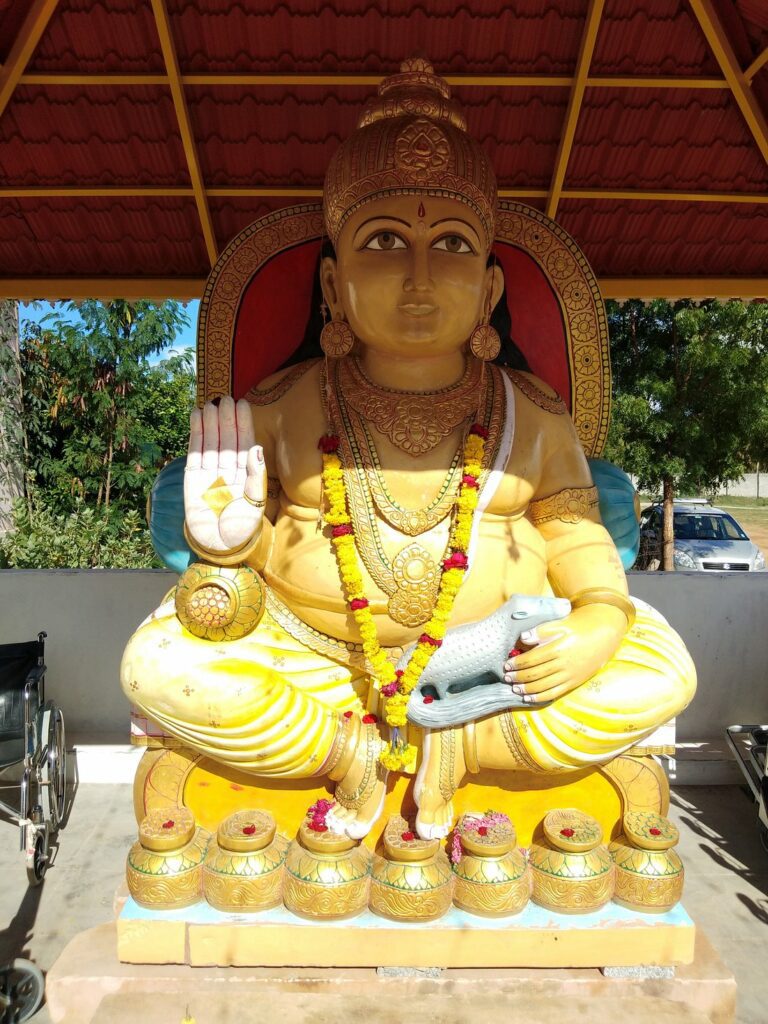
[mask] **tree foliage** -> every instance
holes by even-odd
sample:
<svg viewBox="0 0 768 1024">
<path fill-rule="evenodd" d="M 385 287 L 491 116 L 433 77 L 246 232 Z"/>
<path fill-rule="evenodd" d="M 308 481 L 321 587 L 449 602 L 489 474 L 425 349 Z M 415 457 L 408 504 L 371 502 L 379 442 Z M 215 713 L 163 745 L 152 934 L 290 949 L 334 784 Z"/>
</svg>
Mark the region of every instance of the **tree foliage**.
<svg viewBox="0 0 768 1024">
<path fill-rule="evenodd" d="M 671 302 L 660 300 L 644 304 L 638 301 L 608 304 L 614 391 L 613 417 L 605 456 L 637 476 L 641 490 L 663 491 L 665 502 L 665 568 L 672 568 L 672 504 L 676 493 L 716 493 L 727 482 L 741 477 L 749 468 L 768 434 L 768 307 L 762 304 Z"/>
<path fill-rule="evenodd" d="M 153 365 L 149 360 L 170 346 L 188 319 L 179 303 L 117 302 L 103 303 L 91 299 L 51 315 L 40 324 L 29 324 L 20 341 L 24 442 L 24 465 L 27 482 L 27 501 L 16 509 L 15 534 L 4 542 L 6 560 L 12 564 L 71 565 L 121 565 L 120 538 L 138 564 L 147 564 L 148 538 L 138 538 L 139 524 L 154 477 L 165 462 L 184 451 L 188 432 L 188 416 L 194 397 L 194 374 L 190 352 L 175 354 Z M 73 539 L 79 528 L 93 535 L 78 548 Z M 50 555 L 46 557 L 44 537 L 50 536 Z M 69 538 L 61 548 L 54 535 Z"/>
</svg>

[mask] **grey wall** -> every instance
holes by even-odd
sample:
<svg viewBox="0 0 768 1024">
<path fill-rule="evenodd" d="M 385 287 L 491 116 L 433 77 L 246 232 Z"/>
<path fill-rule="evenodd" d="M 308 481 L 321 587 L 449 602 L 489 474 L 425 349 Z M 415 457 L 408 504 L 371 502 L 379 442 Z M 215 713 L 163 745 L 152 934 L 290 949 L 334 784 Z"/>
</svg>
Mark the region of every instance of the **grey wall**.
<svg viewBox="0 0 768 1024">
<path fill-rule="evenodd" d="M 122 652 L 132 632 L 175 583 L 176 574 L 162 570 L 4 570 L 0 574 L 0 643 L 32 639 L 40 629 L 48 633 L 46 644 L 46 695 L 56 700 L 65 711 L 68 735 L 81 738 L 88 734 L 128 737 L 129 707 L 119 686 L 119 668 Z"/>
<path fill-rule="evenodd" d="M 35 571 L 0 570 L 0 644 L 33 637 L 39 629 L 47 630 L 48 693 L 64 707 L 70 735 L 102 737 L 128 736 L 128 708 L 118 685 L 120 655 L 133 629 L 152 610 L 175 581 L 175 575 L 165 571 L 67 570 Z M 651 603 L 670 620 L 686 641 L 699 671 L 699 689 L 693 704 L 678 721 L 679 740 L 720 739 L 727 724 L 768 720 L 768 574 L 630 573 L 630 593 Z"/>
</svg>

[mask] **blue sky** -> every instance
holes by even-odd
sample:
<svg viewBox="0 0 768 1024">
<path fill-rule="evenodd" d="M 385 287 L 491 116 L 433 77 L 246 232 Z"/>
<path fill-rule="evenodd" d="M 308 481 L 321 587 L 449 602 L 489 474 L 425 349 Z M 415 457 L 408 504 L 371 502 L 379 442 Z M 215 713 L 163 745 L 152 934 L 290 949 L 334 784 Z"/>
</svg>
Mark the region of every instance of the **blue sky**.
<svg viewBox="0 0 768 1024">
<path fill-rule="evenodd" d="M 54 304 L 42 301 L 33 303 L 21 303 L 19 309 L 20 331 L 23 335 L 25 323 L 38 323 L 46 316 L 58 309 L 63 314 L 63 303 Z M 180 351 L 186 348 L 196 349 L 196 331 L 199 301 L 192 301 L 186 304 L 185 310 L 190 322 L 188 327 L 184 329 L 174 342 L 172 348 Z M 163 358 L 163 354 L 159 354 L 150 361 L 155 362 Z"/>
</svg>

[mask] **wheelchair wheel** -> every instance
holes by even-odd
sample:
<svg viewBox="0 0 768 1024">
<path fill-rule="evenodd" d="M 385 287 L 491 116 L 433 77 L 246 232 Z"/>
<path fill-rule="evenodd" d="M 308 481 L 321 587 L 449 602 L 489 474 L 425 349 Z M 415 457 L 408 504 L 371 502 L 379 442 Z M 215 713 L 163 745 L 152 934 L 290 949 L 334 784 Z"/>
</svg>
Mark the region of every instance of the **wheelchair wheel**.
<svg viewBox="0 0 768 1024">
<path fill-rule="evenodd" d="M 24 959 L 17 959 L 5 967 L 0 966 L 0 1023 L 5 1024 L 14 1024 L 30 1019 L 40 1006 L 44 992 L 44 980 L 41 970 L 34 964 Z"/>
<path fill-rule="evenodd" d="M 42 883 L 48 866 L 48 856 L 44 832 L 37 831 L 34 837 L 34 842 L 29 845 L 26 854 L 26 865 L 28 884 L 34 887 Z"/>
<path fill-rule="evenodd" d="M 64 818 L 66 806 L 66 745 L 63 712 L 58 708 L 53 708 L 50 714 L 48 724 L 47 751 L 46 762 L 43 771 L 46 784 L 48 818 L 53 831 L 58 830 Z"/>
</svg>

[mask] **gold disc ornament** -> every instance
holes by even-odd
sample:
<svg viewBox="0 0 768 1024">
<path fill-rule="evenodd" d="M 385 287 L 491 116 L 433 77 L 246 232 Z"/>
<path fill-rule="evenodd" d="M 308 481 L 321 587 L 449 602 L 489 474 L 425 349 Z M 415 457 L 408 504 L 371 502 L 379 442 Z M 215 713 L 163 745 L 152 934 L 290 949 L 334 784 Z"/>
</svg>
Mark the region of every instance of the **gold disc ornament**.
<svg viewBox="0 0 768 1024">
<path fill-rule="evenodd" d="M 347 322 L 342 319 L 336 319 L 324 325 L 320 335 L 320 344 L 323 351 L 329 358 L 342 358 L 350 353 L 354 347 L 355 341 L 355 336 Z"/>
<path fill-rule="evenodd" d="M 263 616 L 265 605 L 265 587 L 258 573 L 246 566 L 222 567 L 196 562 L 182 574 L 175 592 L 176 613 L 182 625 L 191 633 L 199 638 L 217 642 L 240 639 L 254 630 Z"/>
<path fill-rule="evenodd" d="M 475 357 L 484 361 L 491 361 L 497 357 L 501 349 L 501 341 L 498 332 L 489 324 L 481 324 L 475 328 L 470 337 L 470 350 Z"/>
</svg>

